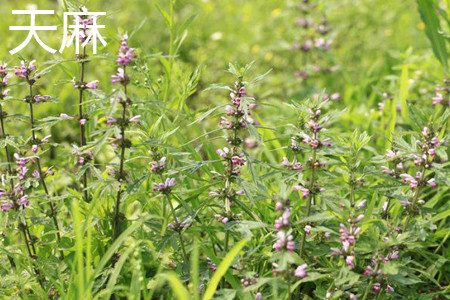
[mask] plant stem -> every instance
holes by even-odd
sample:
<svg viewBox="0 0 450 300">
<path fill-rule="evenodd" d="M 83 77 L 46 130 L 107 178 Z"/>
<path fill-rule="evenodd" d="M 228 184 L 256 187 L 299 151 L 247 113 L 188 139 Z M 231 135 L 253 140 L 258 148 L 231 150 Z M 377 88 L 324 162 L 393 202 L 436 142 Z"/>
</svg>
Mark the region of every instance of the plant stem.
<svg viewBox="0 0 450 300">
<path fill-rule="evenodd" d="M 29 257 L 33 260 L 33 264 L 35 264 L 37 259 L 36 248 L 35 250 L 34 242 L 32 238 L 29 238 L 29 234 L 30 235 L 27 223 L 25 218 L 25 223 L 22 223 L 19 219 L 19 229 L 20 227 L 24 237 L 24 242 L 26 246 Z M 42 289 L 45 290 L 39 270 L 34 265 L 33 268 L 35 274 Z M 31 244 L 32 248 L 29 248 Z"/>
<path fill-rule="evenodd" d="M 1 128 L 1 132 L 2 138 L 5 138 L 6 140 L 6 133 L 4 123 L 4 113 L 2 107 L 2 105 L 0 105 L 0 116 Z M 11 166 L 12 162 L 12 159 L 9 153 L 8 145 L 6 142 L 4 147 L 6 155 L 7 163 L 8 167 L 8 171 L 10 175 L 12 174 L 12 170 Z M 12 188 L 14 188 L 14 182 L 12 177 L 11 176 L 10 181 Z M 0 93 L 4 92 L 1 90 L 4 88 L 0 89 Z"/>
<path fill-rule="evenodd" d="M 171 201 L 169 195 L 166 195 L 167 200 L 169 204 L 172 214 L 174 218 L 174 222 L 176 223 L 177 228 L 182 229 L 179 227 L 180 223 L 176 215 L 175 210 Z M 188 262 L 188 257 L 185 248 L 184 242 L 180 230 L 177 230 L 180 241 L 181 246 L 185 262 Z"/>
<path fill-rule="evenodd" d="M 11 177 L 12 173 L 12 167 L 11 169 L 12 160 L 9 154 L 8 145 L 9 144 L 5 143 L 5 148 L 4 146 L 7 163 L 8 169 L 8 173 Z M 7 139 L 6 138 L 6 133 L 4 123 L 4 115 L 1 103 L 0 106 L 0 113 L 1 133 L 1 138 Z M 7 256 L 8 259 L 12 267 L 15 268 L 16 266 L 13 259 L 11 257 Z M 11 188 L 13 191 L 14 187 L 14 181 L 12 177 L 10 179 Z M 3 92 L 3 87 L 1 87 L 0 90 L 0 94 L 4 93 Z"/>
<path fill-rule="evenodd" d="M 372 288 L 373 280 L 373 276 L 370 280 L 368 285 L 367 286 L 363 296 L 362 300 L 366 300 L 367 297 L 369 293 L 371 286 Z M 374 274 L 377 274 L 379 267 L 380 263 L 378 261 L 374 271 Z"/>
<path fill-rule="evenodd" d="M 417 202 L 420 192 L 425 176 L 425 171 L 426 171 L 424 167 L 422 167 L 421 172 L 421 176 L 419 180 L 419 183 L 416 190 L 414 195 L 413 202 L 410 206 L 414 208 Z M 411 216 L 409 213 L 405 221 L 403 229 L 403 231 L 404 233 L 407 229 Z"/>
<path fill-rule="evenodd" d="M 316 202 L 315 201 L 315 165 L 317 157 L 317 151 L 315 148 L 313 151 L 312 169 L 311 173 L 310 186 L 309 185 L 311 195 L 308 199 L 308 201 L 306 211 L 306 217 L 309 217 L 310 215 L 312 203 Z M 301 242 L 300 257 L 303 257 L 305 247 L 306 239 L 306 233 L 303 229 L 303 233 Z M 316 133 L 314 133 L 314 134 L 314 139 L 318 138 Z"/>
<path fill-rule="evenodd" d="M 50 194 L 45 181 L 45 176 L 42 171 L 39 155 L 35 158 L 38 174 L 39 172 L 40 181 L 45 191 L 46 197 L 49 202 L 51 217 L 53 221 L 54 225 L 56 229 L 56 233 L 58 242 L 61 242 L 60 229 L 56 216 L 56 211 L 55 207 L 50 198 Z M 30 115 L 30 121 L 32 137 L 33 144 L 37 146 L 37 140 L 35 130 L 35 124 L 33 106 L 33 84 L 30 82 L 28 77 L 26 77 L 28 84 L 29 82 L 30 103 L 29 101 Z M 64 258 L 64 254 L 62 250 L 60 252 L 61 258 Z"/>
<path fill-rule="evenodd" d="M 290 269 L 288 266 L 287 273 L 287 277 L 286 275 L 288 290 L 287 299 L 290 300 L 291 300 L 291 282 Z"/>
<path fill-rule="evenodd" d="M 174 219 L 174 221 L 178 230 L 177 230 L 180 242 L 181 247 L 182 249 L 183 255 L 185 262 L 188 262 L 188 258 L 181 232 L 180 230 L 181 230 L 180 225 L 180 223 L 176 215 L 175 209 L 168 194 L 165 194 L 167 202 L 168 202 L 170 209 Z M 160 173 L 160 178 L 163 183 L 164 181 L 164 179 L 162 175 Z"/>
<path fill-rule="evenodd" d="M 85 72 L 86 47 L 83 47 L 83 55 L 79 61 L 81 65 L 80 80 L 81 84 L 84 84 Z M 79 120 L 85 119 L 83 108 L 83 100 L 84 88 L 79 88 L 79 103 L 78 107 L 79 115 Z M 84 198 L 85 202 L 89 202 L 88 184 L 87 175 L 87 170 L 85 170 L 82 179 Z M 87 146 L 86 131 L 85 124 L 79 122 L 80 126 L 80 143 L 82 147 Z"/>
<path fill-rule="evenodd" d="M 123 99 L 122 104 L 123 109 L 122 112 L 121 136 L 121 152 L 120 156 L 119 179 L 119 188 L 117 194 L 116 200 L 114 217 L 113 224 L 113 241 L 115 241 L 119 234 L 119 224 L 120 204 L 122 193 L 123 195 L 122 185 L 124 178 L 124 169 L 125 151 L 126 147 L 125 142 L 125 134 L 127 105 L 128 101 L 127 90 L 127 86 L 128 85 L 124 84 L 124 89 L 125 99 Z M 124 77 L 126 77 L 126 66 L 123 67 L 124 73 Z"/>
</svg>

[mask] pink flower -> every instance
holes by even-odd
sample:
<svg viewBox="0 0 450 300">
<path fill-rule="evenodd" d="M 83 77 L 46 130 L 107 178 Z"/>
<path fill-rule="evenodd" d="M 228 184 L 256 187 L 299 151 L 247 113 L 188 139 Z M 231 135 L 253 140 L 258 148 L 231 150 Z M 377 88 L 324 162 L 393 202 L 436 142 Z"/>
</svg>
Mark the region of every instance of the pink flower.
<svg viewBox="0 0 450 300">
<path fill-rule="evenodd" d="M 112 85 L 116 85 L 118 83 L 125 83 L 126 81 L 126 76 L 123 68 L 118 68 L 116 74 L 111 76 L 111 79 Z"/>
<path fill-rule="evenodd" d="M 432 105 L 435 106 L 438 104 L 442 103 L 444 99 L 443 95 L 440 93 L 436 93 L 436 96 L 432 98 L 433 102 L 432 100 Z"/>
<path fill-rule="evenodd" d="M 381 284 L 380 283 L 376 283 L 373 285 L 373 289 L 376 295 L 377 294 L 380 292 L 381 288 Z"/>
<path fill-rule="evenodd" d="M 80 125 L 84 125 L 83 126 L 87 123 L 87 120 L 86 119 L 83 119 L 79 120 Z"/>
<path fill-rule="evenodd" d="M 230 151 L 230 149 L 226 147 L 222 148 L 224 149 L 218 149 L 216 152 L 220 157 L 225 158 L 227 157 Z"/>
<path fill-rule="evenodd" d="M 338 93 L 333 93 L 330 98 L 331 100 L 335 101 L 339 101 L 341 97 L 342 96 Z"/>
<path fill-rule="evenodd" d="M 418 182 L 415 178 L 408 174 L 400 174 L 400 177 L 402 177 L 405 184 L 409 183 L 411 188 L 412 189 L 413 189 L 418 186 Z"/>
<path fill-rule="evenodd" d="M 438 188 L 437 187 L 437 183 L 436 185 L 435 180 L 434 178 L 427 181 L 427 183 L 434 189 Z"/>
<path fill-rule="evenodd" d="M 295 276 L 301 278 L 305 278 L 308 274 L 306 270 L 307 266 L 307 264 L 303 264 L 299 266 L 298 266 L 296 270 L 295 271 Z"/>
<path fill-rule="evenodd" d="M 100 81 L 96 80 L 93 80 L 95 81 L 92 81 L 86 84 L 86 87 L 89 89 L 94 89 L 92 90 L 98 89 L 99 85 L 98 87 L 98 82 Z"/>
<path fill-rule="evenodd" d="M 126 33 L 122 38 L 121 44 L 119 50 L 118 58 L 117 58 L 116 62 L 118 65 L 125 66 L 129 65 L 131 61 L 137 58 L 137 56 L 134 48 L 130 48 L 128 45 L 128 37 Z"/>
<path fill-rule="evenodd" d="M 294 191 L 301 191 L 302 195 L 302 199 L 306 199 L 306 198 L 310 193 L 310 191 L 306 188 L 302 186 L 298 185 L 294 187 Z"/>
<path fill-rule="evenodd" d="M 353 269 L 354 267 L 354 257 L 352 256 L 347 256 L 346 259 L 346 263 L 348 267 L 348 268 Z"/>
<path fill-rule="evenodd" d="M 140 117 L 142 116 L 138 115 L 136 116 L 135 116 L 129 119 L 129 121 L 136 124 L 140 124 Z"/>
<path fill-rule="evenodd" d="M 70 120 L 74 118 L 64 113 L 61 113 L 60 116 L 61 119 L 66 119 Z"/>
<path fill-rule="evenodd" d="M 117 122 L 117 120 L 112 117 L 108 117 L 106 124 L 109 126 L 113 125 L 112 124 Z"/>
<path fill-rule="evenodd" d="M 14 207 L 14 205 L 13 204 L 9 202 L 3 201 L 1 205 L 1 210 L 5 213 L 9 212 L 7 211 Z"/>
<path fill-rule="evenodd" d="M 51 97 L 46 95 L 42 96 L 41 95 L 38 95 L 34 96 L 34 101 L 37 103 L 45 102 L 51 98 Z"/>
</svg>

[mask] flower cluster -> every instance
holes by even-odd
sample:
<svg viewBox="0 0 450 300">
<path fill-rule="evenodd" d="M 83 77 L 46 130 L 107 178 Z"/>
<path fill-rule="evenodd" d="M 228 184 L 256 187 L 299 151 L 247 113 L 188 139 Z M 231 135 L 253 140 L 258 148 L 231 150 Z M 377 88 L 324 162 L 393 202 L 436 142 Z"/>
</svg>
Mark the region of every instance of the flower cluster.
<svg viewBox="0 0 450 300">
<path fill-rule="evenodd" d="M 361 214 L 353 219 L 348 219 L 348 227 L 342 223 L 340 224 L 339 235 L 340 233 L 341 248 L 334 247 L 330 249 L 334 252 L 332 252 L 332 256 L 339 256 L 345 259 L 348 268 L 353 269 L 355 265 L 354 260 L 354 249 L 356 241 L 357 236 L 361 233 L 361 228 L 357 225 L 365 216 Z"/>
<path fill-rule="evenodd" d="M 27 64 L 27 62 L 25 61 L 21 61 L 21 66 L 15 67 L 14 74 L 20 78 L 21 79 L 31 79 L 30 75 L 34 72 L 32 71 L 36 71 L 37 67 L 35 64 L 37 60 L 33 60 Z M 35 77 L 40 79 L 40 75 L 37 73 L 35 73 Z"/>
<path fill-rule="evenodd" d="M 216 215 L 216 219 L 223 223 L 227 223 L 232 220 L 238 219 L 242 214 L 235 214 L 231 211 L 231 207 L 234 201 L 240 196 L 244 194 L 244 190 L 236 190 L 232 185 L 241 174 L 240 168 L 245 165 L 246 161 L 244 154 L 241 151 L 241 147 L 244 140 L 240 131 L 249 126 L 246 124 L 258 125 L 251 117 L 252 109 L 256 108 L 253 97 L 249 97 L 244 83 L 241 76 L 239 77 L 230 93 L 230 104 L 226 105 L 225 109 L 226 115 L 221 118 L 219 125 L 227 131 L 227 141 L 231 147 L 225 147 L 215 152 L 224 160 L 225 170 L 224 174 L 215 173 L 214 178 L 224 180 L 225 186 L 218 190 L 210 192 L 208 196 L 223 199 L 225 203 L 225 210 L 222 214 Z"/>
<path fill-rule="evenodd" d="M 243 287 L 247 287 L 256 284 L 258 282 L 259 274 L 255 274 L 252 276 L 246 276 L 240 280 L 241 283 Z"/>
<path fill-rule="evenodd" d="M 0 62 L 0 100 L 4 99 L 9 96 L 9 89 L 7 89 L 7 88 L 9 84 L 9 79 L 10 75 L 8 72 L 7 68 L 7 64 L 5 62 L 4 64 Z"/>
<path fill-rule="evenodd" d="M 450 106 L 450 80 L 448 79 L 444 79 L 443 84 L 442 86 L 438 85 L 435 89 L 435 95 L 432 99 L 432 105 L 435 106 L 439 104 L 441 104 L 445 106 Z"/>
<path fill-rule="evenodd" d="M 94 153 L 91 151 L 82 151 L 78 146 L 74 145 L 73 146 L 73 152 L 75 155 L 76 159 L 76 163 L 78 166 L 82 166 L 86 164 L 87 162 L 92 161 L 94 157 Z"/>
<path fill-rule="evenodd" d="M 192 220 L 189 218 L 186 219 L 182 221 L 179 218 L 173 219 L 172 223 L 169 223 L 167 227 L 175 231 L 179 231 L 178 232 L 191 226 L 192 224 Z"/>
<path fill-rule="evenodd" d="M 316 151 L 323 147 L 331 147 L 330 138 L 320 138 L 320 132 L 325 128 L 320 124 L 324 121 L 320 119 L 321 115 L 321 110 L 317 107 L 313 107 L 309 109 L 309 119 L 306 123 L 303 130 L 300 134 L 296 134 L 292 137 L 290 149 L 294 152 L 295 156 L 293 162 L 291 162 L 285 157 L 282 162 L 288 169 L 297 170 L 299 171 L 308 168 L 315 171 L 325 166 L 325 163 L 321 161 L 317 158 Z M 307 186 L 304 184 L 299 184 L 294 187 L 294 191 L 300 191 L 303 199 L 306 199 L 308 195 L 325 191 L 325 189 L 317 186 L 314 181 L 312 186 Z M 309 147 L 313 153 L 306 163 L 302 164 L 297 161 L 297 154 L 304 150 L 300 146 L 300 142 Z"/>
<path fill-rule="evenodd" d="M 122 38 L 118 56 L 116 61 L 117 65 L 122 66 L 128 66 L 131 62 L 133 60 L 137 58 L 137 56 L 135 52 L 135 48 L 130 48 L 128 44 L 128 36 L 126 33 Z"/>
<path fill-rule="evenodd" d="M 334 66 L 330 67 L 325 64 L 324 53 L 329 51 L 333 42 L 331 38 L 328 37 L 332 29 L 325 15 L 319 11 L 317 5 L 307 0 L 303 0 L 297 5 L 297 9 L 300 13 L 302 15 L 294 20 L 294 25 L 299 28 L 297 37 L 292 46 L 293 51 L 302 51 L 302 66 L 300 70 L 295 71 L 294 75 L 305 80 L 314 75 L 319 75 L 334 71 L 338 68 Z M 340 97 L 337 93 L 334 97 L 337 101 Z M 320 13 L 320 18 L 315 17 Z"/>
<path fill-rule="evenodd" d="M 86 89 L 95 90 L 99 88 L 99 84 L 98 86 L 99 81 L 98 80 L 94 80 L 89 82 L 84 82 L 78 81 L 74 83 L 74 87 L 78 89 L 84 90 Z"/>
<path fill-rule="evenodd" d="M 291 226 L 291 211 L 289 207 L 289 201 L 287 200 L 283 201 L 278 199 L 274 207 L 278 211 L 282 211 L 281 216 L 275 220 L 275 224 L 274 226 L 277 233 L 276 237 L 277 237 L 276 241 L 273 246 L 273 250 L 280 251 L 286 250 L 292 253 L 295 249 L 295 245 L 291 231 L 292 231 Z"/>
<path fill-rule="evenodd" d="M 29 205 L 28 196 L 25 192 L 24 183 L 27 179 L 27 176 L 29 173 L 28 163 L 30 162 L 31 158 L 27 157 L 22 157 L 19 153 L 15 153 L 14 158 L 17 165 L 16 171 L 18 182 L 13 188 L 12 186 L 10 192 L 4 188 L 0 189 L 1 208 L 3 212 L 7 212 L 11 209 L 16 209 L 20 207 L 25 207 Z"/>
<path fill-rule="evenodd" d="M 252 109 L 255 109 L 257 107 L 255 103 L 250 103 L 250 101 L 254 101 L 254 97 L 249 97 L 244 85 L 242 81 L 240 80 L 235 82 L 234 90 L 230 94 L 231 100 L 231 104 L 225 105 L 226 118 L 224 115 L 219 122 L 219 126 L 225 129 L 236 132 L 244 128 L 248 128 L 247 124 L 258 125 L 258 124 L 252 117 Z M 242 139 L 230 135 L 228 139 L 228 143 L 234 146 L 238 146 L 242 143 Z"/>
<path fill-rule="evenodd" d="M 157 151 L 156 147 L 152 147 L 149 153 L 152 160 L 149 164 L 151 172 L 155 174 L 160 176 L 158 177 L 163 181 L 160 183 L 153 183 L 153 191 L 166 194 L 170 194 L 173 188 L 176 184 L 175 178 L 167 178 L 164 180 L 163 174 L 166 168 L 167 159 L 161 152 Z M 178 219 L 176 219 L 176 223 L 179 224 Z"/>
<path fill-rule="evenodd" d="M 159 192 L 167 194 L 169 194 L 172 190 L 176 183 L 174 178 L 167 178 L 164 182 L 160 183 L 154 183 L 153 189 L 155 192 Z"/>
<path fill-rule="evenodd" d="M 421 132 L 421 136 L 419 140 L 417 140 L 417 144 L 419 151 L 408 156 L 409 160 L 411 160 L 417 169 L 414 175 L 406 173 L 402 173 L 398 175 L 398 178 L 402 178 L 404 184 L 409 185 L 410 189 L 414 194 L 412 198 L 405 200 L 403 200 L 399 203 L 406 207 L 410 207 L 414 211 L 416 204 L 422 204 L 426 203 L 423 199 L 419 199 L 420 194 L 420 190 L 422 187 L 429 186 L 434 189 L 438 187 L 435 178 L 429 178 L 426 173 L 431 169 L 436 156 L 436 148 L 443 142 L 438 138 L 437 133 L 428 127 L 424 127 Z M 383 166 L 383 172 L 395 176 L 399 170 L 403 170 L 405 161 L 402 161 L 396 165 L 395 169 L 389 169 Z M 397 152 L 393 150 L 388 150 L 388 156 L 392 158 L 396 158 L 400 156 L 402 152 Z"/>
<path fill-rule="evenodd" d="M 94 24 L 94 17 L 90 17 L 88 13 L 88 9 L 87 8 L 83 6 L 80 10 L 85 14 L 80 15 L 76 15 L 73 20 L 73 24 L 81 27 L 81 31 L 79 31 L 79 38 L 80 42 L 85 42 L 88 37 L 89 37 L 90 33 L 88 26 L 90 26 Z M 72 33 L 73 35 L 73 30 Z"/>
</svg>

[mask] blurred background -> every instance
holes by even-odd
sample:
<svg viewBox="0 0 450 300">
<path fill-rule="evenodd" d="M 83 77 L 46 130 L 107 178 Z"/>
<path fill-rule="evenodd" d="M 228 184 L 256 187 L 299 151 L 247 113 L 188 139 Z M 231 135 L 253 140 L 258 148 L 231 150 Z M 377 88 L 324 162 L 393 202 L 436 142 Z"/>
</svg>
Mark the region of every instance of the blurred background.
<svg viewBox="0 0 450 300">
<path fill-rule="evenodd" d="M 414 1 L 391 1 L 387 4 L 376 0 L 361 0 L 317 1 L 316 18 L 325 18 L 332 29 L 328 36 L 333 40 L 330 51 L 317 60 L 324 60 L 333 71 L 328 74 L 305 80 L 298 76 L 302 58 L 298 51 L 293 51 L 293 45 L 303 42 L 296 21 L 300 17 L 295 1 L 268 0 L 262 1 L 235 0 L 223 1 L 201 0 L 177 0 L 173 7 L 173 25 L 171 30 L 167 17 L 171 11 L 170 1 L 145 0 L 103 1 L 2 0 L 0 27 L 0 58 L 11 66 L 18 65 L 22 57 L 28 60 L 36 59 L 40 69 L 46 69 L 39 87 L 40 93 L 51 95 L 59 99 L 59 104 L 39 106 L 37 114 L 41 117 L 74 111 L 78 97 L 73 88 L 73 80 L 79 73 L 73 46 L 53 55 L 45 51 L 33 39 L 27 47 L 14 56 L 8 53 L 25 39 L 27 32 L 9 31 L 10 25 L 29 25 L 29 16 L 12 15 L 10 10 L 37 9 L 55 9 L 55 16 L 37 16 L 37 25 L 57 25 L 59 30 L 51 32 L 38 32 L 41 39 L 52 48 L 60 49 L 63 32 L 63 14 L 65 10 L 75 11 L 85 5 L 88 10 L 106 12 L 106 17 L 99 19 L 107 28 L 99 30 L 108 43 L 106 47 L 100 47 L 97 55 L 89 56 L 93 62 L 87 66 L 87 81 L 100 80 L 100 90 L 111 90 L 110 77 L 114 70 L 114 60 L 118 45 L 119 34 L 127 32 L 131 35 L 130 44 L 137 48 L 141 64 L 149 68 L 144 80 L 150 80 L 157 84 L 164 80 L 164 62 L 173 57 L 172 89 L 166 99 L 161 99 L 147 89 L 135 89 L 136 94 L 149 100 L 167 100 L 172 106 L 180 108 L 180 101 L 185 111 L 200 113 L 223 101 L 222 97 L 212 97 L 212 92 L 201 92 L 213 83 L 229 81 L 230 77 L 225 71 L 229 62 L 242 64 L 255 61 L 254 74 L 260 74 L 272 70 L 254 93 L 268 107 L 259 115 L 265 122 L 273 124 L 280 121 L 280 117 L 292 118 L 287 110 L 280 113 L 279 103 L 308 97 L 323 90 L 330 93 L 340 93 L 342 107 L 348 107 L 348 113 L 342 119 L 360 125 L 370 132 L 369 113 L 378 110 L 377 106 L 383 92 L 397 86 L 397 80 L 402 65 L 409 64 L 411 88 L 417 88 L 423 95 L 431 92 L 422 86 L 431 86 L 442 79 L 443 70 L 433 55 Z M 196 72 L 200 73 L 196 92 L 188 97 L 180 97 L 184 84 L 177 90 L 178 83 L 188 81 Z M 76 128 L 65 128 L 58 125 L 51 130 L 55 140 L 77 140 Z M 171 37 L 179 44 L 179 49 L 171 49 Z M 20 87 L 13 87 L 12 95 L 21 96 Z M 21 111 L 22 103 L 13 102 L 15 112 Z M 19 122 L 15 127 L 20 130 Z"/>
</svg>

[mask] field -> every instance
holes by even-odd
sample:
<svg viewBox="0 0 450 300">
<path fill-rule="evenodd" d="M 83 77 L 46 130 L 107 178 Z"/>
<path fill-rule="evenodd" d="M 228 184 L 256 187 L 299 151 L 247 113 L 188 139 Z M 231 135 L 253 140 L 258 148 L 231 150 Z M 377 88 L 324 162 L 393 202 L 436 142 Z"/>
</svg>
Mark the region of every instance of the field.
<svg viewBox="0 0 450 300">
<path fill-rule="evenodd" d="M 450 1 L 444 0 L 389 1 L 363 0 L 226 0 L 130 0 L 126 1 L 72 0 L 1 0 L 0 43 L 0 299 L 130 299 L 193 300 L 396 299 L 450 299 L 450 188 L 449 147 L 450 85 L 448 64 L 450 33 Z M 33 37 L 23 49 L 11 54 L 28 36 L 29 30 L 10 30 L 9 26 L 30 26 L 30 14 L 14 15 L 13 10 L 55 10 L 52 14 L 35 14 L 36 26 L 57 26 L 54 31 L 36 30 L 37 37 L 55 54 L 45 50 Z M 93 52 L 96 29 L 106 43 L 96 38 L 97 52 Z M 69 38 L 78 31 L 81 35 L 64 42 L 65 27 Z M 64 12 L 78 12 L 80 17 L 66 16 Z"/>
</svg>

